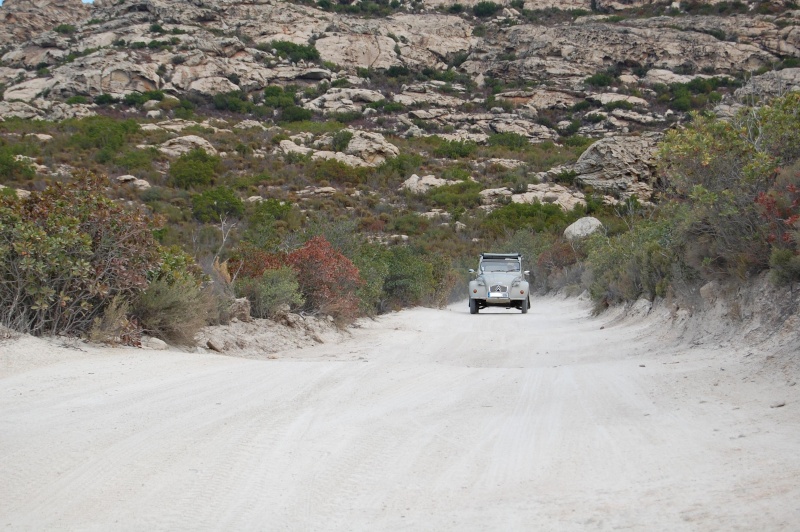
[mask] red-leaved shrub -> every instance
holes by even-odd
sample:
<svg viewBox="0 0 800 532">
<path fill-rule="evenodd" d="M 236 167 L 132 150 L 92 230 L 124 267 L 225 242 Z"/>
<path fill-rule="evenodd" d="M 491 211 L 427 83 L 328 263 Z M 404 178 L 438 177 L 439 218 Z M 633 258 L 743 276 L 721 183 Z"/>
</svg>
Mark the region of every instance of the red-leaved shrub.
<svg viewBox="0 0 800 532">
<path fill-rule="evenodd" d="M 229 262 L 228 270 L 232 275 L 245 278 L 259 278 L 268 270 L 277 270 L 288 265 L 296 273 L 301 293 L 305 301 L 304 308 L 309 311 L 319 312 L 332 316 L 340 323 L 347 323 L 359 316 L 359 299 L 356 291 L 364 284 L 357 268 L 349 259 L 339 252 L 323 236 L 317 236 L 307 242 L 300 248 L 288 254 L 267 252 L 253 246 L 243 245 Z"/>
<path fill-rule="evenodd" d="M 301 290 L 306 300 L 306 306 L 332 316 L 340 322 L 350 322 L 359 316 L 359 299 L 356 292 L 363 283 L 358 270 L 350 260 L 338 251 L 322 236 L 317 236 L 309 241 L 301 248 L 290 253 L 287 258 L 288 264 L 296 271 Z"/>
<path fill-rule="evenodd" d="M 234 278 L 238 277 L 255 278 L 261 277 L 266 270 L 276 270 L 287 265 L 285 254 L 277 253 L 270 253 L 252 245 L 242 243 L 228 262 L 227 270 Z"/>
</svg>

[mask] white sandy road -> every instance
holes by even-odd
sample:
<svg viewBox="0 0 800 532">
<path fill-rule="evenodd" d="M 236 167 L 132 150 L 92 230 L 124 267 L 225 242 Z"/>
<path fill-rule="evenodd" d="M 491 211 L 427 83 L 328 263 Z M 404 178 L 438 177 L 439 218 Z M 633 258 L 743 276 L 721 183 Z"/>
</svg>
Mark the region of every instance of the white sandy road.
<svg viewBox="0 0 800 532">
<path fill-rule="evenodd" d="M 800 395 L 788 378 L 759 371 L 767 354 L 722 345 L 683 347 L 668 343 L 651 321 L 615 324 L 610 317 L 591 318 L 585 302 L 547 298 L 534 300 L 530 314 L 501 310 L 470 316 L 465 303 L 444 310 L 414 309 L 368 322 L 343 343 L 279 354 L 276 360 L 249 360 L 211 355 L 119 349 L 68 349 L 30 338 L 0 345 L 0 530 L 590 530 L 797 530 L 800 522 Z"/>
</svg>

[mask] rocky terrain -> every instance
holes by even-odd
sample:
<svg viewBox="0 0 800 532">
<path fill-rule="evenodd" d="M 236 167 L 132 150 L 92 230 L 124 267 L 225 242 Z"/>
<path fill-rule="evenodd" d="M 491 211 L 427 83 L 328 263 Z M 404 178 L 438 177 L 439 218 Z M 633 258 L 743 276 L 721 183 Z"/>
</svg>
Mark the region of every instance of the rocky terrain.
<svg viewBox="0 0 800 532">
<path fill-rule="evenodd" d="M 320 117 L 361 113 L 353 146 L 337 155 L 294 140 L 280 142 L 281 151 L 333 158 L 351 165 L 376 164 L 397 151 L 376 135 L 421 136 L 436 134 L 447 139 L 485 143 L 491 134 L 520 134 L 533 143 L 559 140 L 566 132 L 604 141 L 588 151 L 575 165 L 557 170 L 576 173 L 574 183 L 606 195 L 608 201 L 633 196 L 649 202 L 655 179 L 649 162 L 658 132 L 682 120 L 653 87 L 688 82 L 697 77 L 728 79 L 747 77 L 800 56 L 800 12 L 781 2 L 750 2 L 744 12 L 699 14 L 652 2 L 529 2 L 505 6 L 490 17 L 474 17 L 469 13 L 470 3 L 423 2 L 400 6 L 385 17 L 369 17 L 279 1 L 174 2 L 165 0 L 127 0 L 83 5 L 78 0 L 38 1 L 8 0 L 2 7 L 0 82 L 4 88 L 0 117 L 59 120 L 109 111 L 90 102 L 97 97 L 121 98 L 134 92 L 161 91 L 169 97 L 208 97 L 237 91 L 253 97 L 269 85 L 296 85 L 306 90 L 300 104 Z M 272 46 L 277 40 L 316 48 L 319 59 L 291 60 Z M 427 81 L 405 82 L 370 75 L 394 72 L 436 72 Z M 786 81 L 776 91 L 797 86 L 798 70 L 791 68 L 768 74 Z M 140 111 L 152 119 L 169 118 L 168 106 L 150 105 Z M 574 205 L 573 192 L 559 190 L 550 195 L 562 206 Z M 560 14 L 558 23 L 536 23 L 539 13 Z M 723 111 L 735 103 L 729 90 L 716 102 Z M 379 152 L 362 157 L 361 145 L 377 142 Z M 591 76 L 608 72 L 612 82 L 591 83 Z M 762 76 L 754 76 L 740 91 L 763 85 Z M 509 194 L 487 191 L 485 198 L 504 198 Z M 375 111 L 390 103 L 396 112 Z M 515 195 L 515 200 L 524 201 L 535 196 Z"/>
</svg>

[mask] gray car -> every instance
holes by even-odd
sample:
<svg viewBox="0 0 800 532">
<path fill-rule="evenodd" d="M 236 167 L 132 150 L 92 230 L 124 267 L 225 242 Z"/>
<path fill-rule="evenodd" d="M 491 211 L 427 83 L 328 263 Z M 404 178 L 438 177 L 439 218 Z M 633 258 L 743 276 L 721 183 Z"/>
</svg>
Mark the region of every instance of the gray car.
<svg viewBox="0 0 800 532">
<path fill-rule="evenodd" d="M 518 253 L 481 253 L 479 261 L 478 271 L 470 269 L 470 273 L 477 273 L 476 277 L 469 285 L 469 306 L 471 314 L 477 314 L 480 309 L 490 307 L 513 308 L 520 309 L 523 314 L 527 312 L 530 304 L 529 293 L 529 284 L 526 278 L 530 272 L 522 270 L 522 256 Z"/>
</svg>

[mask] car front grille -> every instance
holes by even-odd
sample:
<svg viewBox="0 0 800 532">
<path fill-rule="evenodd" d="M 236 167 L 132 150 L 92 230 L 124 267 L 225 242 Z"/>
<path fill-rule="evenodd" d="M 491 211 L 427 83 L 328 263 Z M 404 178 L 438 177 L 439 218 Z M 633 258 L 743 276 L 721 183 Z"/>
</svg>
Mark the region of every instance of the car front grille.
<svg viewBox="0 0 800 532">
<path fill-rule="evenodd" d="M 506 285 L 502 285 L 498 284 L 499 285 L 494 285 L 490 287 L 490 291 L 493 292 L 506 292 L 508 291 L 508 287 Z"/>
</svg>

